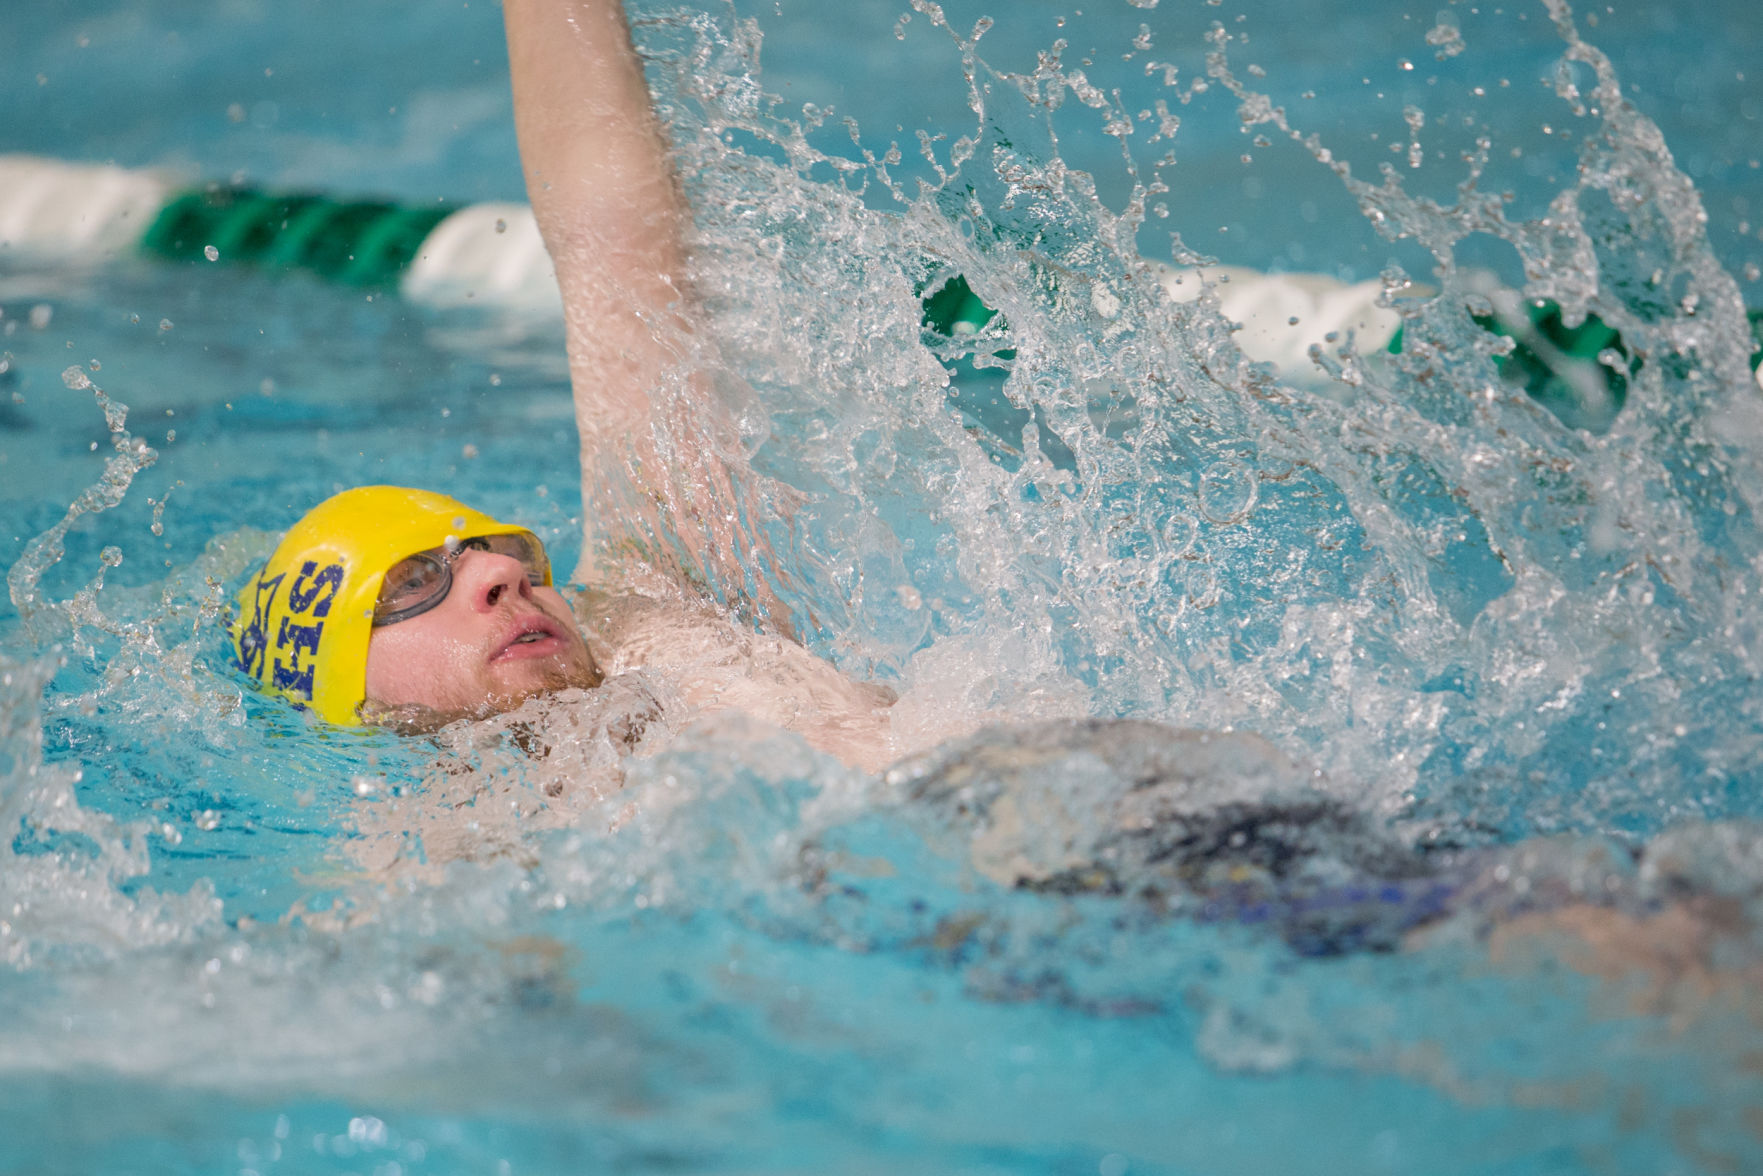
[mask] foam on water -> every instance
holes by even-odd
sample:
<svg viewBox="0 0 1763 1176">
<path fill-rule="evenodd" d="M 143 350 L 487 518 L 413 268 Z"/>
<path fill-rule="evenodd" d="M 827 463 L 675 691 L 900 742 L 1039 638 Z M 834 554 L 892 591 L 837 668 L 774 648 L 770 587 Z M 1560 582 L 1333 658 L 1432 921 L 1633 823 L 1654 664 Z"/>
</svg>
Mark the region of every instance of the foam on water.
<svg viewBox="0 0 1763 1176">
<path fill-rule="evenodd" d="M 20 1012 L 0 1039 L 0 1087 L 95 1088 L 132 1106 L 222 1107 L 215 1137 L 260 1172 L 287 1156 L 448 1167 L 513 1153 L 528 1166 L 842 1160 L 857 1150 L 939 1168 L 1049 1166 L 1102 1147 L 1170 1168 L 1457 1171 L 1493 1138 L 1543 1171 L 1557 1146 L 1632 1172 L 1758 1154 L 1746 1124 L 1763 845 L 1758 826 L 1758 403 L 1739 293 L 1707 246 L 1698 194 L 1558 0 L 1556 94 L 1580 137 L 1578 172 L 1530 219 L 1488 189 L 1498 155 L 1485 131 L 1443 200 L 1393 164 L 1368 183 L 1236 64 L 1240 34 L 1214 25 L 1203 72 L 1140 102 L 1100 88 L 1055 45 L 1031 63 L 994 63 L 931 2 L 912 0 L 964 82 L 974 124 L 955 138 L 923 136 L 910 181 L 898 151 L 818 110 L 791 117 L 760 87 L 758 25 L 695 13 L 655 12 L 640 24 L 699 222 L 692 279 L 712 323 L 714 380 L 750 479 L 731 509 L 750 545 L 779 555 L 770 586 L 818 652 L 901 691 L 896 733 L 925 749 L 878 777 L 852 771 L 763 723 L 672 720 L 664 685 L 638 675 L 424 740 L 322 730 L 239 687 L 218 622 L 269 536 L 238 530 L 150 585 L 105 585 L 110 552 L 64 600 L 43 585 L 75 520 L 117 504 L 152 455 L 100 391 L 116 457 L 8 577 L 20 621 L 0 677 L 0 990 Z M 1404 324 L 1401 355 L 1370 355 L 1343 338 L 1298 373 L 1249 362 L 1212 297 L 1172 302 L 1139 246 L 1180 166 L 1148 161 L 1206 88 L 1230 92 L 1245 134 L 1291 137 L 1390 239 L 1420 244 L 1434 271 L 1383 275 Z M 1621 329 L 1624 403 L 1599 431 L 1576 428 L 1497 376 L 1498 339 L 1474 325 L 1491 248 L 1535 296 Z M 921 332 L 921 295 L 960 274 L 1001 317 L 953 341 Z M 1059 151 L 1076 134 L 1119 138 L 1128 197 L 1115 207 Z M 607 469 L 602 500 L 657 549 L 692 552 Z M 1304 1132 L 1223 1137 L 1247 1093 Z M 715 559 L 693 570 L 729 598 L 764 574 Z M 1475 45 L 1442 23 L 1424 41 L 1459 63 Z M 496 1142 L 514 1118 L 542 1123 L 523 1151 Z M 1390 1118 L 1343 1113 L 1370 1081 Z M 69 1135 L 41 1149 L 102 1157 L 102 1145 Z"/>
</svg>

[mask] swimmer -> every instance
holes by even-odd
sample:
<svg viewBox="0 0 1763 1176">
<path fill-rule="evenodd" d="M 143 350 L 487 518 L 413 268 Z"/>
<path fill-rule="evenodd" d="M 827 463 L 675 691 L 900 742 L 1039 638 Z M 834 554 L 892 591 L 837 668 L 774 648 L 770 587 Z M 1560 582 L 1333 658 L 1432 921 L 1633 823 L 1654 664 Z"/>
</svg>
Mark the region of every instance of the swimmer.
<svg viewBox="0 0 1763 1176">
<path fill-rule="evenodd" d="M 796 732 L 813 746 L 870 771 L 896 758 L 890 728 L 891 691 L 853 681 L 782 634 L 754 633 L 710 605 L 674 598 L 577 590 L 573 609 L 554 583 L 545 547 L 530 531 L 495 519 L 442 494 L 398 487 L 372 486 L 344 491 L 317 506 L 291 528 L 240 597 L 235 639 L 239 663 L 257 683 L 338 724 L 374 723 L 412 734 L 509 710 L 540 694 L 599 687 L 607 678 L 641 669 L 666 684 L 665 695 L 702 714 L 733 710 Z"/>
<path fill-rule="evenodd" d="M 852 681 L 779 631 L 755 632 L 704 602 L 677 565 L 654 571 L 597 566 L 592 505 L 596 481 L 609 466 L 622 466 L 648 504 L 686 524 L 677 528 L 690 556 L 728 568 L 759 557 L 735 530 L 727 505 L 739 479 L 725 460 L 724 421 L 668 420 L 688 441 L 661 452 L 658 422 L 697 388 L 691 300 L 684 281 L 686 208 L 618 0 L 507 0 L 504 6 L 518 136 L 529 197 L 553 260 L 563 297 L 587 519 L 575 582 L 604 586 L 641 583 L 642 591 L 582 591 L 566 602 L 538 537 L 437 493 L 386 486 L 351 489 L 318 505 L 295 525 L 240 597 L 235 639 L 239 663 L 258 684 L 338 724 L 374 723 L 416 731 L 512 709 L 538 694 L 598 687 L 607 677 L 642 668 L 696 712 L 739 711 L 798 733 L 813 746 L 873 771 L 898 756 L 890 732 L 891 691 Z M 752 612 L 783 626 L 782 613 L 756 576 Z"/>
</svg>

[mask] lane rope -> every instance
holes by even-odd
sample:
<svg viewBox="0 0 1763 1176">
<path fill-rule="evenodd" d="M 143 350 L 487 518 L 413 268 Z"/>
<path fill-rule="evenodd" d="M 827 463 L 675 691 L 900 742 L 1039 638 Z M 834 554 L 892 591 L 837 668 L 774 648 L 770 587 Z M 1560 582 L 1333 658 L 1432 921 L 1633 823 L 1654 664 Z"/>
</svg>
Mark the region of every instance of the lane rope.
<svg viewBox="0 0 1763 1176">
<path fill-rule="evenodd" d="M 36 261 L 100 263 L 109 257 L 136 252 L 182 262 L 217 261 L 307 272 L 347 286 L 396 290 L 411 302 L 444 307 L 475 304 L 561 317 L 563 308 L 549 257 L 529 206 L 516 203 L 405 205 L 379 200 L 340 200 L 322 193 L 276 193 L 218 183 L 189 188 L 167 173 L 20 155 L 0 155 L 0 255 Z M 1245 354 L 1294 375 L 1312 371 L 1311 348 L 1331 350 L 1350 336 L 1362 351 L 1401 350 L 1401 317 L 1381 302 L 1380 282 L 1348 283 L 1315 274 L 1265 274 L 1235 266 L 1197 270 L 1163 267 L 1162 284 L 1173 301 L 1188 302 L 1210 291 L 1226 317 L 1240 326 L 1235 339 Z M 1568 328 L 1554 303 L 1530 301 L 1491 285 L 1483 291 L 1494 311 L 1475 320 L 1486 329 L 1514 339 L 1513 353 L 1500 361 L 1503 376 L 1550 404 L 1603 404 L 1619 410 L 1633 361 L 1615 331 L 1594 317 Z M 956 342 L 1003 323 L 958 274 L 927 289 L 923 322 L 928 333 Z M 1751 311 L 1753 372 L 1763 389 L 1763 311 Z M 1099 285 L 1091 295 L 1106 318 L 1112 294 Z"/>
</svg>

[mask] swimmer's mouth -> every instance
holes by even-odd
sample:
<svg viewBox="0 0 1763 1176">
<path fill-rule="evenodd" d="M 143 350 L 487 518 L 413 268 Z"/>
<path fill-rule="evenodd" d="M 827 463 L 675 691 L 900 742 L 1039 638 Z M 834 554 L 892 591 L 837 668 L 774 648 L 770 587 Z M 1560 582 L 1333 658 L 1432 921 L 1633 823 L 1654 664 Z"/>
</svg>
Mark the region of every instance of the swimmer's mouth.
<svg viewBox="0 0 1763 1176">
<path fill-rule="evenodd" d="M 564 648 L 568 642 L 555 623 L 545 618 L 535 617 L 521 623 L 512 635 L 499 646 L 491 657 L 491 661 L 522 659 L 547 656 Z"/>
</svg>

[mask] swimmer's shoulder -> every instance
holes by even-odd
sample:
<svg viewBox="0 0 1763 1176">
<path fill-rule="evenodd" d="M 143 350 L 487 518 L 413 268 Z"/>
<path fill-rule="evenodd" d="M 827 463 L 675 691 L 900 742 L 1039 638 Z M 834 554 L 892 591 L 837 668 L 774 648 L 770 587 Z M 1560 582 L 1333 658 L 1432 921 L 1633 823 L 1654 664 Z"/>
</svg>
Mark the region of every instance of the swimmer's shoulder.
<svg viewBox="0 0 1763 1176">
<path fill-rule="evenodd" d="M 686 703 L 706 713 L 731 709 L 802 734 L 811 744 L 871 770 L 894 758 L 887 714 L 896 697 L 886 687 L 854 680 L 790 637 L 752 629 L 706 602 L 583 590 L 571 601 L 592 650 L 609 677 L 641 669 L 668 686 Z"/>
<path fill-rule="evenodd" d="M 703 602 L 629 592 L 611 592 L 584 587 L 569 595 L 569 603 L 596 659 L 609 674 L 637 668 L 711 664 L 726 665 L 746 660 L 751 651 L 751 637 L 720 612 Z"/>
</svg>

